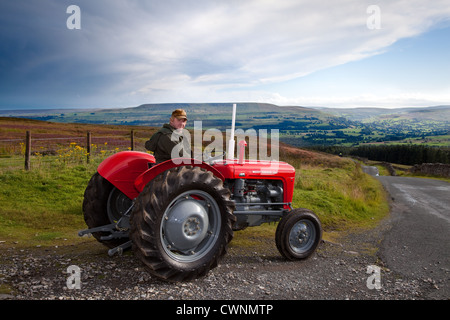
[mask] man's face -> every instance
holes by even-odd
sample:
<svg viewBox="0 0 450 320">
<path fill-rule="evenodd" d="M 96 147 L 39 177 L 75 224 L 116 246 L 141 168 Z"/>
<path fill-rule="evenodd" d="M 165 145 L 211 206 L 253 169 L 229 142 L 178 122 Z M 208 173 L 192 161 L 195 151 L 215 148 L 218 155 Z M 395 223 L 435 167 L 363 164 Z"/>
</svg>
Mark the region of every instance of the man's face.
<svg viewBox="0 0 450 320">
<path fill-rule="evenodd" d="M 187 119 L 181 118 L 179 119 L 175 117 L 170 119 L 170 125 L 176 129 L 178 130 L 183 129 L 185 128 L 187 121 Z"/>
</svg>

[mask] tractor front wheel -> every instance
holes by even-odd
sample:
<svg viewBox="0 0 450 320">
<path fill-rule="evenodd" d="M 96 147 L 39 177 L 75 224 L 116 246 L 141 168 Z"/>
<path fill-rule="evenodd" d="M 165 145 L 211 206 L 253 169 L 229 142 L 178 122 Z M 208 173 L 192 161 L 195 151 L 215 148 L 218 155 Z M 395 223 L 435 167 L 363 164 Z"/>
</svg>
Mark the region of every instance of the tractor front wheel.
<svg viewBox="0 0 450 320">
<path fill-rule="evenodd" d="M 233 236 L 232 226 L 235 220 L 233 213 L 234 207 L 234 202 L 230 201 L 230 191 L 223 187 L 222 180 L 203 168 L 182 166 L 171 169 L 163 173 L 147 184 L 137 199 L 130 220 L 130 236 L 135 254 L 142 260 L 151 274 L 168 281 L 177 281 L 188 280 L 204 276 L 213 268 L 217 266 L 219 261 L 226 252 L 227 247 Z"/>
<path fill-rule="evenodd" d="M 316 215 L 310 210 L 300 208 L 293 210 L 282 218 L 278 225 L 275 238 L 277 247 L 280 253 L 286 258 L 290 260 L 295 260 L 308 258 L 316 249 L 321 240 L 322 234 L 322 229 L 320 221 Z"/>
</svg>

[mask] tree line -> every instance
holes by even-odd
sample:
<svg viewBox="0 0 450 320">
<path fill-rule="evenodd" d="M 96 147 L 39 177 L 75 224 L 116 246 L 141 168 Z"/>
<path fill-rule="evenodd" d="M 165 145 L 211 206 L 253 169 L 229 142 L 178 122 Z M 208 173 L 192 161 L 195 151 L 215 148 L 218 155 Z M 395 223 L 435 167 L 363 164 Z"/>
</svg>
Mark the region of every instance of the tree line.
<svg viewBox="0 0 450 320">
<path fill-rule="evenodd" d="M 328 153 L 349 156 L 354 156 L 366 158 L 377 161 L 381 161 L 400 164 L 411 165 L 426 163 L 439 163 L 450 164 L 450 148 L 436 147 L 417 145 L 365 145 L 356 147 L 334 146 L 312 146 L 308 148 L 311 149 Z"/>
</svg>

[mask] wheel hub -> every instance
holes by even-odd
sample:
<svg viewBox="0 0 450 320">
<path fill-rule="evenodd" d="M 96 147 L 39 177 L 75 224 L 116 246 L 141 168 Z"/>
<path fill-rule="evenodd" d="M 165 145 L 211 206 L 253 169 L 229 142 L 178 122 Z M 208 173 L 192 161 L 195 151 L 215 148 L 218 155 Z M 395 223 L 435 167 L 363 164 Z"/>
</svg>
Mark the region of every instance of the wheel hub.
<svg viewBox="0 0 450 320">
<path fill-rule="evenodd" d="M 315 230 L 309 221 L 300 221 L 294 225 L 290 231 L 289 240 L 290 245 L 293 250 L 298 253 L 306 251 L 312 246 L 314 242 Z"/>
<path fill-rule="evenodd" d="M 309 233 L 305 225 L 304 226 L 303 224 L 298 226 L 296 235 L 297 237 L 297 241 L 300 243 L 298 244 L 303 244 L 308 239 L 309 235 Z"/>
<path fill-rule="evenodd" d="M 202 204 L 198 201 L 191 199 L 183 199 L 173 205 L 164 217 L 165 221 L 163 227 L 165 237 L 172 250 L 178 250 L 182 251 L 191 250 L 201 243 L 207 232 L 209 224 L 208 214 Z"/>
<path fill-rule="evenodd" d="M 184 231 L 185 235 L 190 236 L 196 235 L 200 230 L 200 220 L 196 217 L 191 217 L 187 219 L 184 225 Z"/>
<path fill-rule="evenodd" d="M 166 254 L 172 259 L 176 261 L 185 263 L 198 261 L 213 250 L 219 236 L 221 228 L 221 211 L 214 197 L 207 192 L 202 190 L 193 189 L 182 193 L 174 198 L 167 207 L 162 217 L 160 228 L 160 235 L 161 243 Z"/>
</svg>

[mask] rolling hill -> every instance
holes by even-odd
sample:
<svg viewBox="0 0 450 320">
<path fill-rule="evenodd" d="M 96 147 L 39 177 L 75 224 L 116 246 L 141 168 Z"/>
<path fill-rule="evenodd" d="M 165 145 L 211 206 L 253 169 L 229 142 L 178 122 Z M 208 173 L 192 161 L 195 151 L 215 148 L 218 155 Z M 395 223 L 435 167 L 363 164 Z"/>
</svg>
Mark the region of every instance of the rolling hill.
<svg viewBox="0 0 450 320">
<path fill-rule="evenodd" d="M 280 140 L 295 146 L 336 145 L 353 146 L 366 143 L 376 143 L 392 141 L 396 143 L 423 143 L 432 145 L 449 146 L 450 142 L 449 130 L 450 126 L 450 106 L 441 106 L 422 108 L 387 109 L 379 108 L 359 108 L 351 109 L 329 108 L 310 108 L 295 106 L 280 106 L 263 103 L 237 103 L 236 128 L 247 129 L 278 129 L 280 134 Z M 165 104 L 144 104 L 137 107 L 112 109 L 44 110 L 22 110 L 10 111 L 0 110 L 0 115 L 19 117 L 62 123 L 76 123 L 130 125 L 157 127 L 168 121 L 171 111 L 178 107 L 187 110 L 189 120 L 188 129 L 193 127 L 194 121 L 202 121 L 202 129 L 215 128 L 223 131 L 231 127 L 232 103 L 167 103 Z"/>
<path fill-rule="evenodd" d="M 450 106 L 446 105 L 441 106 L 436 106 L 424 108 L 398 108 L 394 109 L 378 108 L 320 108 L 318 109 L 326 113 L 347 118 L 351 120 L 360 121 L 367 123 L 379 121 L 385 119 L 415 119 L 419 121 L 428 120 L 450 122 Z"/>
</svg>

